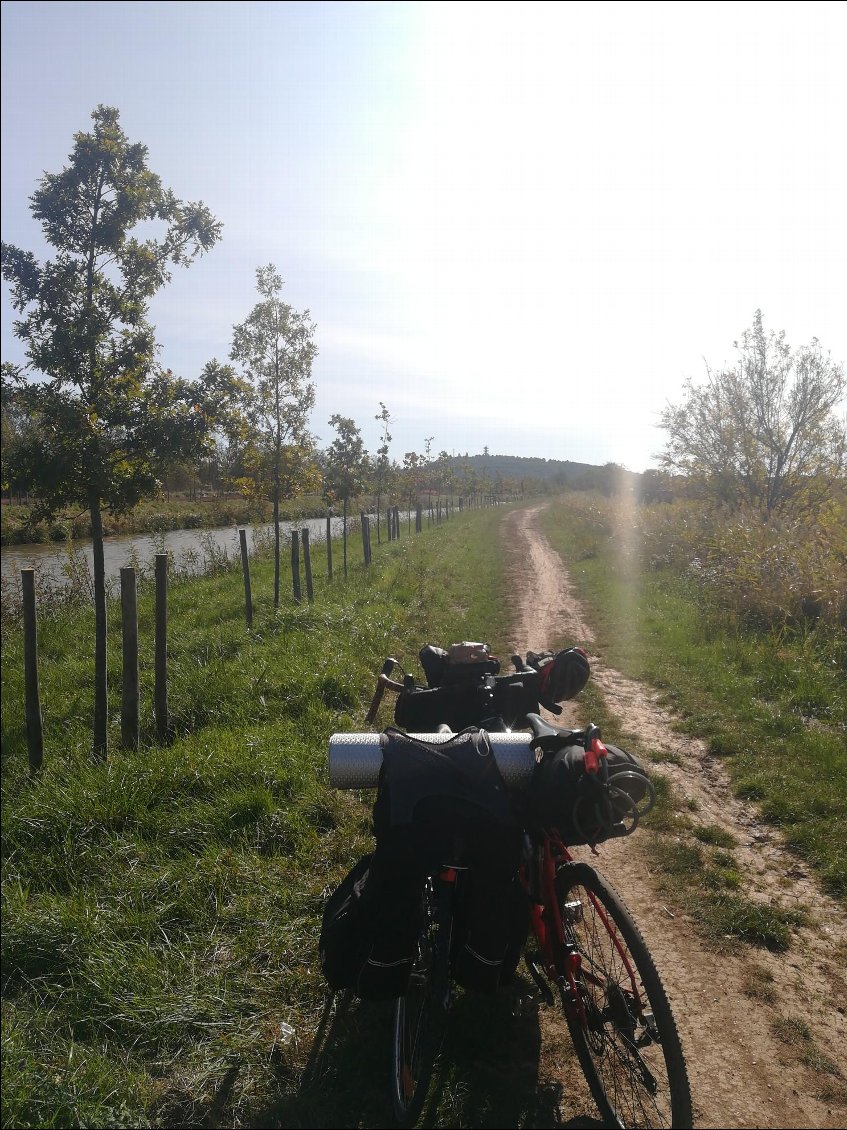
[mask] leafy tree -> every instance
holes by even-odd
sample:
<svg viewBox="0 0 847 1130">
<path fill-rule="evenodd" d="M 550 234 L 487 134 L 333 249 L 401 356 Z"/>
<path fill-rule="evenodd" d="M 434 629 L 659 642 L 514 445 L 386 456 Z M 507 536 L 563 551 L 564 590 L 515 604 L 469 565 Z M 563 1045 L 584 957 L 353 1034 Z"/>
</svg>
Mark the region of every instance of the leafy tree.
<svg viewBox="0 0 847 1130">
<path fill-rule="evenodd" d="M 343 553 L 344 573 L 347 577 L 347 520 L 350 500 L 355 497 L 364 489 L 370 473 L 370 464 L 360 431 L 352 419 L 335 414 L 328 421 L 336 430 L 337 435 L 326 452 L 324 495 L 330 502 L 340 498 L 343 502 Z"/>
<path fill-rule="evenodd" d="M 280 558 L 279 503 L 302 488 L 297 472 L 298 467 L 306 468 L 313 443 L 307 427 L 309 415 L 315 401 L 315 389 L 311 377 L 312 362 L 318 350 L 313 340 L 314 328 L 308 309 L 300 314 L 280 299 L 283 281 L 273 263 L 256 270 L 257 289 L 261 298 L 245 321 L 234 327 L 231 359 L 241 363 L 255 391 L 253 414 L 268 458 L 274 530 L 274 608 L 279 606 Z"/>
<path fill-rule="evenodd" d="M 682 402 L 665 407 L 660 422 L 668 434 L 667 446 L 661 457 L 662 468 L 688 476 L 711 497 L 734 506 L 749 504 L 767 518 L 789 506 L 814 505 L 828 494 L 835 479 L 843 479 L 846 470 L 847 430 L 834 411 L 847 390 L 843 364 L 836 364 L 816 340 L 794 351 L 785 340 L 785 333 L 765 332 L 761 311 L 757 309 L 751 326 L 736 344 L 738 365 L 715 371 L 707 369 L 707 382 L 701 386 L 687 380 Z"/>
<path fill-rule="evenodd" d="M 424 458 L 416 452 L 408 452 L 404 455 L 402 472 L 405 481 L 409 513 L 409 527 L 411 530 L 411 512 L 418 503 L 423 484 Z"/>
<path fill-rule="evenodd" d="M 199 383 L 181 380 L 155 365 L 155 333 L 146 316 L 150 299 L 169 279 L 171 265 L 186 266 L 214 245 L 222 228 L 202 203 L 182 203 L 147 167 L 147 147 L 130 143 L 120 126 L 118 110 L 100 105 L 93 113 L 93 132 L 76 134 L 68 165 L 59 173 L 43 175 L 31 199 L 31 209 L 56 257 L 41 264 L 33 254 L 3 243 L 1 271 L 11 285 L 14 308 L 23 315 L 14 332 L 25 343 L 28 365 L 12 379 L 13 397 L 39 426 L 20 459 L 43 516 L 75 504 L 89 510 L 93 541 L 96 626 L 94 752 L 105 757 L 107 745 L 106 618 L 102 511 L 127 511 L 156 488 L 159 461 L 178 452 L 188 456 L 204 447 L 224 405 L 238 395 L 231 370 L 211 362 Z"/>
<path fill-rule="evenodd" d="M 378 544 L 381 544 L 380 527 L 381 504 L 383 489 L 390 469 L 389 452 L 389 447 L 392 437 L 388 430 L 392 419 L 388 410 L 384 403 L 380 401 L 380 413 L 375 416 L 376 420 L 382 424 L 381 435 L 381 443 L 377 450 L 377 455 L 374 464 L 374 469 L 376 481 L 376 496 L 377 536 Z"/>
</svg>

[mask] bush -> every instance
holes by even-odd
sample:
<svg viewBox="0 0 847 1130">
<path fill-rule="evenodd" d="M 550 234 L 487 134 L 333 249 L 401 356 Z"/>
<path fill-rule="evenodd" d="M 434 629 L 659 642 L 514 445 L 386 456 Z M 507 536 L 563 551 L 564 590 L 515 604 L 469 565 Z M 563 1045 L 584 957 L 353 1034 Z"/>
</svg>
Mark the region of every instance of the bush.
<svg viewBox="0 0 847 1130">
<path fill-rule="evenodd" d="M 766 524 L 757 513 L 743 509 L 733 511 L 696 502 L 682 502 L 645 508 L 642 512 L 644 547 L 650 567 L 675 569 L 694 582 L 704 600 L 735 619 L 740 625 L 756 629 L 770 629 L 814 623 L 828 633 L 840 633 L 847 625 L 847 543 L 842 536 L 840 544 L 835 532 L 847 528 L 847 505 L 843 497 L 835 497 L 818 512 L 776 516 Z"/>
</svg>

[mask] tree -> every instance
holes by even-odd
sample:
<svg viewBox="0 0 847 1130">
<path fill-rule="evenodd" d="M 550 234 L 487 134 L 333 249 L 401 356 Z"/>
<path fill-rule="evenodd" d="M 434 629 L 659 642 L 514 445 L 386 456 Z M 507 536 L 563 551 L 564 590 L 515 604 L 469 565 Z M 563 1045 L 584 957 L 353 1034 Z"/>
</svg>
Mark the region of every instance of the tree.
<svg viewBox="0 0 847 1130">
<path fill-rule="evenodd" d="M 660 457 L 663 469 L 687 475 L 711 497 L 733 506 L 747 504 L 760 511 L 766 520 L 788 506 L 815 505 L 847 471 L 847 430 L 834 411 L 847 390 L 844 368 L 823 352 L 817 339 L 795 351 L 785 342 L 785 331 L 765 333 L 761 311 L 757 309 L 751 326 L 736 344 L 738 365 L 714 371 L 707 367 L 707 382 L 697 386 L 689 378 L 681 404 L 668 404 L 661 415 L 661 426 L 668 434 L 667 447 Z"/>
<path fill-rule="evenodd" d="M 360 432 L 352 419 L 335 414 L 328 421 L 336 430 L 337 434 L 326 454 L 325 479 L 325 497 L 330 501 L 341 498 L 343 502 L 343 561 L 345 578 L 347 574 L 347 522 L 349 501 L 363 490 L 370 470 L 369 461 Z"/>
<path fill-rule="evenodd" d="M 376 503 L 377 533 L 378 544 L 381 544 L 380 527 L 381 501 L 383 489 L 390 467 L 390 462 L 388 457 L 389 447 L 392 437 L 388 430 L 392 419 L 388 410 L 384 403 L 380 401 L 380 413 L 375 416 L 376 420 L 382 424 L 381 435 L 381 443 L 377 450 L 377 455 L 374 465 L 377 493 Z"/>
<path fill-rule="evenodd" d="M 25 343 L 28 365 L 13 377 L 13 396 L 39 425 L 38 433 L 21 457 L 43 516 L 75 504 L 89 511 L 93 541 L 96 632 L 94 734 L 94 752 L 104 757 L 107 749 L 106 617 L 102 511 L 126 511 L 157 488 L 156 469 L 160 458 L 202 447 L 220 416 L 219 407 L 237 393 L 231 370 L 212 364 L 201 382 L 180 381 L 154 363 L 156 348 L 153 328 L 146 319 L 149 300 L 169 280 L 171 265 L 187 265 L 214 245 L 222 228 L 202 203 L 182 203 L 147 167 L 147 147 L 127 141 L 115 108 L 100 106 L 93 112 L 93 132 L 76 134 L 68 165 L 58 174 L 44 174 L 31 198 L 31 210 L 57 255 L 44 263 L 14 246 L 2 244 L 2 275 L 11 285 L 14 308 L 25 316 L 15 323 L 15 334 Z M 30 373 L 42 378 L 30 384 Z M 140 237 L 132 233 L 144 224 Z"/>
<path fill-rule="evenodd" d="M 272 263 L 256 270 L 257 289 L 262 299 L 243 323 L 234 327 L 231 359 L 241 363 L 254 388 L 254 419 L 263 437 L 269 460 L 274 532 L 274 608 L 279 606 L 280 574 L 280 547 L 279 506 L 281 498 L 290 496 L 297 490 L 297 476 L 290 471 L 305 465 L 313 444 L 306 425 L 316 396 L 311 376 L 312 363 L 317 351 L 313 338 L 315 328 L 307 310 L 300 314 L 279 298 L 284 282 Z"/>
<path fill-rule="evenodd" d="M 424 458 L 416 452 L 408 452 L 404 454 L 403 467 L 403 475 L 405 479 L 406 491 L 408 497 L 409 527 L 411 531 L 411 512 L 419 504 L 423 481 Z"/>
</svg>

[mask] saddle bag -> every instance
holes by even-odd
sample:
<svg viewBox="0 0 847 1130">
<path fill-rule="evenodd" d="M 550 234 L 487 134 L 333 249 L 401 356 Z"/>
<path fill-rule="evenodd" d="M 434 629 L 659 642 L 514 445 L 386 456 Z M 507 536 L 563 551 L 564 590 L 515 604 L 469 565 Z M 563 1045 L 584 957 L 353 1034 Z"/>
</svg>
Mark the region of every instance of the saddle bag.
<svg viewBox="0 0 847 1130">
<path fill-rule="evenodd" d="M 536 767 L 528 799 L 528 815 L 538 825 L 556 829 L 565 845 L 572 846 L 600 843 L 610 838 L 627 834 L 634 828 L 632 819 L 633 809 L 648 796 L 652 789 L 647 772 L 635 756 L 619 747 L 606 744 L 607 777 L 585 772 L 584 751 L 581 745 L 566 746 L 551 753 L 546 753 Z"/>
</svg>

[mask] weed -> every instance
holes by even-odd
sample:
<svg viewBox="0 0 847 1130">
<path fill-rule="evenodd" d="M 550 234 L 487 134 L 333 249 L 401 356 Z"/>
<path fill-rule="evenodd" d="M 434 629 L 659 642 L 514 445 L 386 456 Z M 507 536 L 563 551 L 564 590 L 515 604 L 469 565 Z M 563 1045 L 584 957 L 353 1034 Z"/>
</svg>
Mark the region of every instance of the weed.
<svg viewBox="0 0 847 1130">
<path fill-rule="evenodd" d="M 816 1071 L 832 1075 L 840 1079 L 844 1078 L 843 1072 L 835 1063 L 823 1054 L 814 1039 L 809 1025 L 802 1019 L 795 1017 L 781 1017 L 774 1020 L 771 1025 L 772 1031 L 776 1037 L 799 1052 L 801 1060 Z"/>
<path fill-rule="evenodd" d="M 693 826 L 692 833 L 696 839 L 703 843 L 725 848 L 731 848 L 736 846 L 735 838 L 728 832 L 718 825 L 710 824 L 712 825 L 703 825 Z"/>
<path fill-rule="evenodd" d="M 774 1004 L 777 999 L 777 993 L 774 984 L 773 974 L 767 969 L 761 966 L 750 964 L 745 971 L 743 990 L 745 995 L 754 1000 L 768 1004 Z"/>
</svg>

